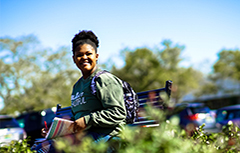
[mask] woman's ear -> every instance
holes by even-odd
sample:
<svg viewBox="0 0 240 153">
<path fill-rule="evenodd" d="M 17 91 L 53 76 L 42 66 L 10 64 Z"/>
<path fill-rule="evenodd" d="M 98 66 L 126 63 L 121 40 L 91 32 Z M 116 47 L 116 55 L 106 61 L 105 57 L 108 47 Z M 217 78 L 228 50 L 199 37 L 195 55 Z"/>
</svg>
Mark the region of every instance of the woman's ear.
<svg viewBox="0 0 240 153">
<path fill-rule="evenodd" d="M 98 61 L 99 54 L 96 53 L 96 60 Z"/>
</svg>

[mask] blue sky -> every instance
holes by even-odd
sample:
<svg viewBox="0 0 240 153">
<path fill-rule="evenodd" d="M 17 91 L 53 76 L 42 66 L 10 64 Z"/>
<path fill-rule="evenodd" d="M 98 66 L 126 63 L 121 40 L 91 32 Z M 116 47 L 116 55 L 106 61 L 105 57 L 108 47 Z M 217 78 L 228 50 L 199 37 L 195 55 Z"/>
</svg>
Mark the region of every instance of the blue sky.
<svg viewBox="0 0 240 153">
<path fill-rule="evenodd" d="M 9 36 L 13 38 L 24 35 L 33 34 L 37 36 L 43 46 L 55 49 L 61 46 L 69 46 L 69 51 L 71 51 L 71 40 L 76 33 L 83 29 L 92 30 L 96 33 L 100 40 L 100 45 L 99 49 L 100 57 L 100 63 L 107 62 L 109 58 L 113 59 L 120 67 L 123 63 L 118 57 L 120 51 L 126 47 L 133 48 L 146 46 L 150 47 L 157 46 L 161 46 L 160 43 L 165 39 L 169 39 L 175 44 L 186 46 L 181 57 L 185 59 L 182 63 L 183 66 L 191 66 L 206 73 L 211 72 L 211 66 L 217 59 L 217 53 L 223 49 L 240 49 L 240 1 L 236 0 L 170 0 L 166 1 L 158 0 L 128 0 L 116 1 L 104 0 L 100 1 L 94 0 L 90 1 L 82 0 L 43 0 L 39 1 L 29 0 L 0 0 L 0 37 Z"/>
</svg>

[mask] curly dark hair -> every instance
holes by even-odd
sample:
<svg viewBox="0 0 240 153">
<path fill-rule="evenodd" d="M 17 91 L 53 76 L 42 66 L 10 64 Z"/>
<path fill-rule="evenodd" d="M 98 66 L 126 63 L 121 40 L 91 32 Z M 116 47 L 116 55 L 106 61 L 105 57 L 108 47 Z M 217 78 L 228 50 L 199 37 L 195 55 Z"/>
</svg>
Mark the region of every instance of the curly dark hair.
<svg viewBox="0 0 240 153">
<path fill-rule="evenodd" d="M 91 31 L 83 30 L 81 31 L 75 35 L 73 39 L 72 40 L 72 51 L 74 55 L 75 48 L 78 47 L 77 42 L 81 41 L 79 40 L 84 40 L 88 39 L 92 41 L 96 46 L 97 47 L 95 48 L 99 47 L 99 42 L 98 37 Z M 96 48 L 95 50 L 97 52 Z"/>
</svg>

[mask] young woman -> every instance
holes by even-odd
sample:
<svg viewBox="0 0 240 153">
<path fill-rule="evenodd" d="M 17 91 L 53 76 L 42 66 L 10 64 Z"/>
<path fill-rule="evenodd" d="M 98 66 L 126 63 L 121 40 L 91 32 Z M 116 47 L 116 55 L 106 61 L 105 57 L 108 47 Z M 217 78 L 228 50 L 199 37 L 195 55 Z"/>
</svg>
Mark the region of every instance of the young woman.
<svg viewBox="0 0 240 153">
<path fill-rule="evenodd" d="M 92 94 L 90 85 L 93 78 L 101 69 L 98 68 L 97 63 L 99 56 L 97 52 L 97 47 L 99 46 L 99 42 L 95 34 L 91 31 L 80 31 L 72 40 L 72 44 L 73 60 L 76 65 L 82 73 L 82 77 L 76 82 L 73 88 L 71 99 L 71 105 L 73 114 L 75 119 L 74 130 L 75 132 L 82 131 L 86 131 L 90 135 L 96 140 L 101 137 L 107 136 L 108 135 L 113 136 L 118 134 L 121 126 L 125 124 L 126 113 L 124 100 L 123 94 L 122 83 L 120 79 L 110 73 L 105 73 L 100 75 L 96 80 L 96 95 Z"/>
<path fill-rule="evenodd" d="M 97 67 L 97 63 L 99 56 L 97 50 L 99 43 L 97 36 L 91 31 L 87 31 L 83 30 L 76 34 L 72 40 L 72 51 L 73 55 L 72 57 L 74 62 L 81 72 L 83 76 L 74 84 L 71 97 L 71 103 L 72 111 L 75 122 L 71 125 L 75 134 L 80 133 L 84 133 L 88 136 L 91 136 L 95 141 L 99 141 L 101 139 L 105 139 L 106 141 L 110 138 L 118 135 L 126 121 L 126 112 L 123 94 L 122 81 L 110 73 L 104 73 L 97 77 L 96 82 L 96 95 L 93 95 L 91 89 L 91 82 L 96 73 L 103 70 Z M 37 152 L 55 152 L 53 143 L 55 142 L 50 140 L 38 145 L 37 147 L 32 147 L 33 150 L 37 150 Z M 48 131 L 44 128 L 42 131 L 42 136 L 46 137 L 45 136 Z"/>
</svg>

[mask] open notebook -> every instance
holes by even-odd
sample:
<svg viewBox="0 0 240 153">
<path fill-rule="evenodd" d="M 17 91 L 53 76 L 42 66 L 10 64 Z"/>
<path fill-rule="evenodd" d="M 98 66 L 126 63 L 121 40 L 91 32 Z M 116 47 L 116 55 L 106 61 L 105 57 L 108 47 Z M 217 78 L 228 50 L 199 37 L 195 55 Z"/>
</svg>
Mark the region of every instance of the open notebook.
<svg viewBox="0 0 240 153">
<path fill-rule="evenodd" d="M 47 134 L 45 138 L 48 139 L 52 139 L 58 137 L 59 137 L 73 133 L 73 129 L 70 129 L 70 125 L 74 122 L 69 120 L 68 120 L 56 117 L 55 117 L 52 123 L 48 133 Z"/>
</svg>

